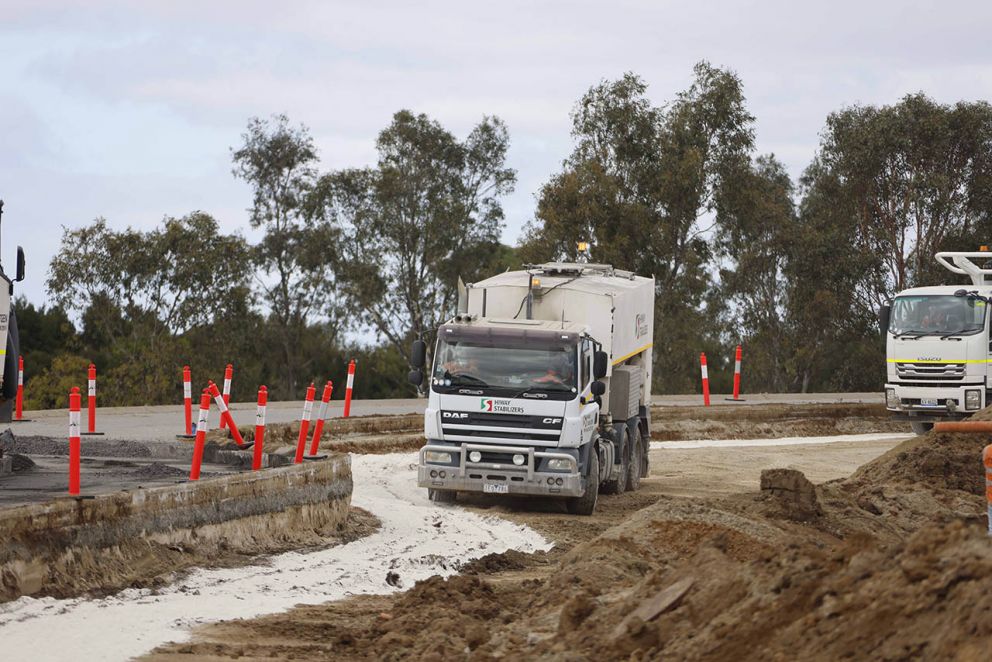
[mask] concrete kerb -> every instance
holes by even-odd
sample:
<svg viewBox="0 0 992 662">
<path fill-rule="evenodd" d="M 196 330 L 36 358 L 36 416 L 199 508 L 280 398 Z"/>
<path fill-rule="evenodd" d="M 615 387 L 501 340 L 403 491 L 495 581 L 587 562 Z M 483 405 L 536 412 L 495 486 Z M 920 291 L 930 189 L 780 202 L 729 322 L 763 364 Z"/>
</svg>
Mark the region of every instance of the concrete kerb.
<svg viewBox="0 0 992 662">
<path fill-rule="evenodd" d="M 0 509 L 0 601 L 28 594 L 63 594 L 67 578 L 85 570 L 90 588 L 98 588 L 110 581 L 110 565 L 119 577 L 121 562 L 140 565 L 140 559 L 149 553 L 150 543 L 196 547 L 200 552 L 215 546 L 236 550 L 242 543 L 256 552 L 260 539 L 283 540 L 316 532 L 332 531 L 347 518 L 353 485 L 349 455 L 335 454 L 325 461 L 206 479 L 197 482 L 106 494 L 88 498 L 58 498 L 50 502 Z M 114 557 L 114 563 L 103 563 L 107 553 Z"/>
</svg>

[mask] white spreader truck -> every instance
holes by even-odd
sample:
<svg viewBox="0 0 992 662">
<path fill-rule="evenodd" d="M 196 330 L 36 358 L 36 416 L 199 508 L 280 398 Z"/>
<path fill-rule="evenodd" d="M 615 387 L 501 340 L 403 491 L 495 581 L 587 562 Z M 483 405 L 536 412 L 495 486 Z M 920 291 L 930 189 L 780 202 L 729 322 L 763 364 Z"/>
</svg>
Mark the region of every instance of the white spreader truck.
<svg viewBox="0 0 992 662">
<path fill-rule="evenodd" d="M 651 380 L 654 295 L 654 280 L 599 264 L 547 263 L 501 274 L 463 288 L 459 297 L 459 314 L 439 328 L 430 374 L 424 374 L 427 348 L 423 341 L 413 343 L 411 383 L 430 389 L 425 416 L 425 444 L 419 452 L 418 485 L 427 488 L 430 500 L 451 503 L 459 492 L 564 498 L 569 512 L 588 515 L 594 511 L 600 491 L 615 493 L 637 489 L 648 470 L 649 408 Z"/>
<path fill-rule="evenodd" d="M 992 253 L 984 250 L 979 252 L 939 252 L 935 259 L 952 273 L 970 277 L 972 286 L 946 285 L 913 288 L 900 292 L 878 312 L 881 329 L 886 338 L 887 376 L 885 390 L 887 409 L 900 419 L 907 420 L 915 433 L 921 434 L 931 429 L 935 421 L 962 419 L 985 407 L 992 400 L 989 367 L 992 360 L 988 312 L 992 290 Z"/>
</svg>

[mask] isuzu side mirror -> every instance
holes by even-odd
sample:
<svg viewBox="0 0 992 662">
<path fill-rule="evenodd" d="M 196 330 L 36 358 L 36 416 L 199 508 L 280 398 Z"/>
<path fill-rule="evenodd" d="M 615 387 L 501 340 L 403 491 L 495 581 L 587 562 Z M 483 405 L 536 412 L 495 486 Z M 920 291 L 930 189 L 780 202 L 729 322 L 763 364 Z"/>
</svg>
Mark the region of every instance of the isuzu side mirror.
<svg viewBox="0 0 992 662">
<path fill-rule="evenodd" d="M 600 379 L 606 376 L 608 367 L 608 355 L 602 351 L 596 351 L 594 355 L 593 370 L 593 375 L 596 380 Z"/>
<path fill-rule="evenodd" d="M 411 366 L 414 368 L 423 368 L 426 360 L 426 343 L 422 340 L 415 340 L 412 345 L 411 352 Z"/>
<path fill-rule="evenodd" d="M 889 328 L 890 321 L 891 306 L 888 304 L 882 304 L 877 313 L 879 322 L 880 333 L 884 338 Z"/>
<path fill-rule="evenodd" d="M 422 385 L 424 378 L 423 372 L 419 369 L 413 369 L 408 374 L 408 379 L 411 384 L 418 387 Z"/>
<path fill-rule="evenodd" d="M 16 274 L 15 281 L 18 282 L 23 281 L 25 277 L 25 258 L 23 248 L 19 246 L 17 247 L 16 266 Z"/>
<path fill-rule="evenodd" d="M 596 380 L 598 381 L 593 381 L 590 385 L 590 390 L 591 394 L 597 397 L 604 395 L 607 388 L 603 382 Z"/>
</svg>

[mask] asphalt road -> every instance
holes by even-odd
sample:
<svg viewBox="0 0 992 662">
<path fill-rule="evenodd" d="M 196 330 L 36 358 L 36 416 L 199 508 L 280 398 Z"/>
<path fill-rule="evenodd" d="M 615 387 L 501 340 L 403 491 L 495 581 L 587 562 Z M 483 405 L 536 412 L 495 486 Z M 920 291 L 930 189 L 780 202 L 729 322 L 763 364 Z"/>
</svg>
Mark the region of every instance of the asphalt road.
<svg viewBox="0 0 992 662">
<path fill-rule="evenodd" d="M 106 434 L 103 438 L 139 441 L 173 441 L 175 436 L 184 432 L 183 405 L 165 405 L 161 406 L 101 408 L 97 412 L 97 430 Z M 711 401 L 712 406 L 753 406 L 769 404 L 814 404 L 883 402 L 882 393 L 832 393 L 828 394 L 750 394 L 743 396 L 743 401 L 733 402 L 724 394 L 712 394 Z M 45 410 L 41 411 L 24 411 L 24 417 L 30 421 L 10 423 L 10 427 L 15 435 L 63 438 L 67 436 L 68 416 L 66 410 Z M 425 409 L 426 399 L 383 399 L 379 400 L 353 400 L 351 410 L 351 416 L 375 416 L 420 413 Z M 285 423 L 299 419 L 302 408 L 302 401 L 269 402 L 267 410 L 267 423 Z M 671 406 L 698 406 L 703 403 L 700 395 L 653 396 L 654 405 Z M 238 425 L 252 425 L 255 418 L 256 403 L 232 403 L 231 410 Z M 328 419 L 342 416 L 343 402 L 335 399 L 329 406 Z M 217 410 L 213 405 L 210 417 L 210 428 L 215 429 L 218 423 Z M 87 429 L 85 403 L 82 418 L 83 431 Z M 193 421 L 197 416 L 197 406 L 194 402 Z"/>
</svg>

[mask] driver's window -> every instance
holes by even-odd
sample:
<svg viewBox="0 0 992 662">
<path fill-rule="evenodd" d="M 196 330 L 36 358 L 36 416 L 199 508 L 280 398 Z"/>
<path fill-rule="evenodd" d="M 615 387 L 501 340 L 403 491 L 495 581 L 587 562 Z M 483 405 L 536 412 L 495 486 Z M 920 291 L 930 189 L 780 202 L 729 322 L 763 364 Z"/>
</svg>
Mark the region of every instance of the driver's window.
<svg viewBox="0 0 992 662">
<path fill-rule="evenodd" d="M 584 389 L 591 382 L 592 376 L 592 352 L 590 342 L 585 340 L 582 346 L 582 385 Z"/>
</svg>

